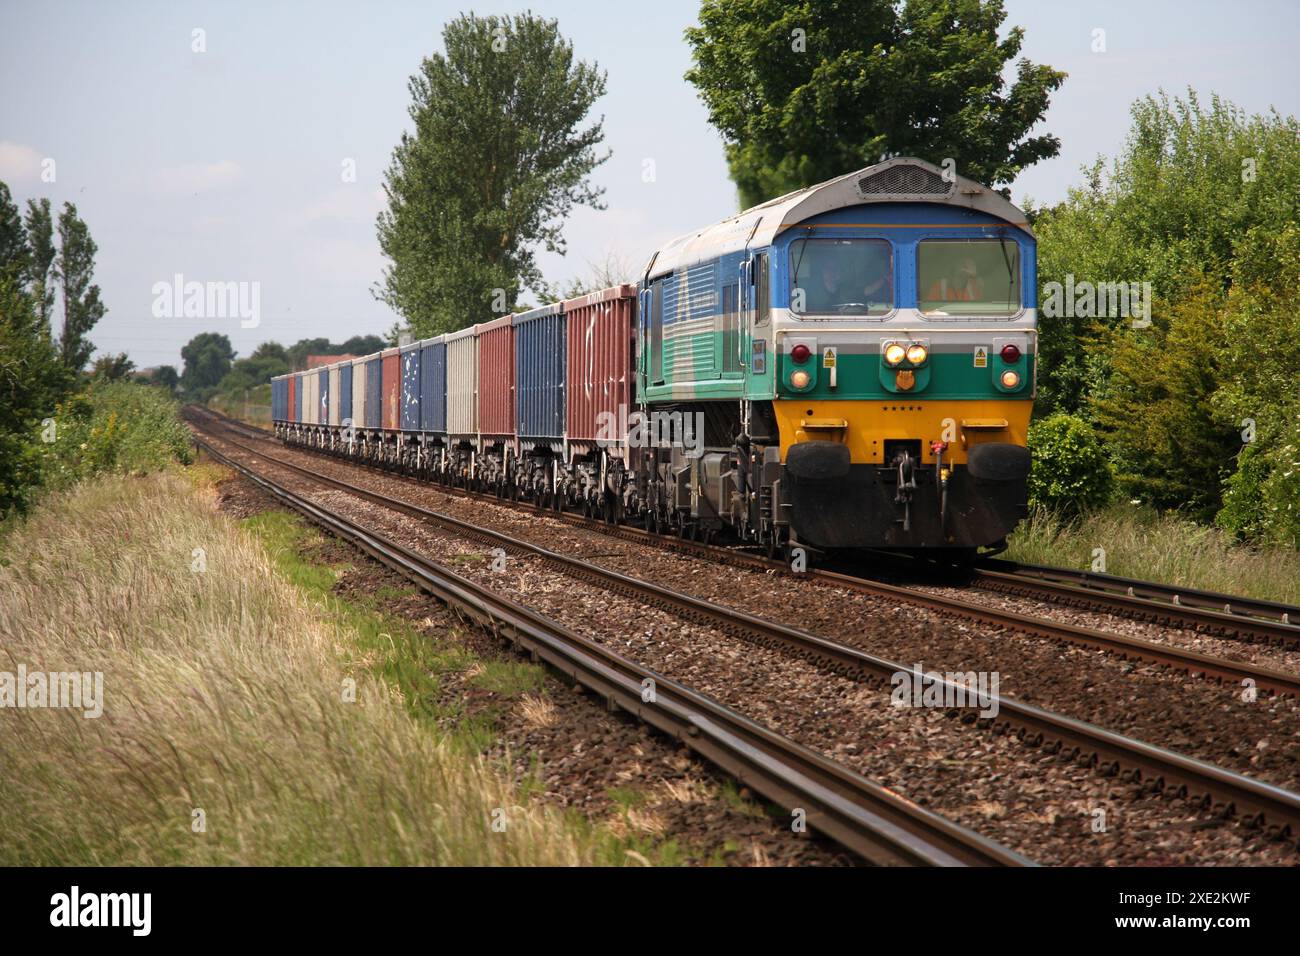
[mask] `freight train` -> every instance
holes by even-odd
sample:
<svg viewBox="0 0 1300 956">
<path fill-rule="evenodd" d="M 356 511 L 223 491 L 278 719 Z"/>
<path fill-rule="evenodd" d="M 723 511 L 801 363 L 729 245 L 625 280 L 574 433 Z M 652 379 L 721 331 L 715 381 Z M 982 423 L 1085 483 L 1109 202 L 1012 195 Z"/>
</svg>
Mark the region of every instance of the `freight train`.
<svg viewBox="0 0 1300 956">
<path fill-rule="evenodd" d="M 282 440 L 443 483 L 693 538 L 723 537 L 777 552 L 798 546 L 822 552 L 893 550 L 961 560 L 999 545 L 1026 512 L 1029 455 L 1026 438 L 1035 386 L 1037 341 L 1035 237 L 1026 216 L 998 192 L 921 160 L 901 157 L 783 196 L 673 241 L 652 253 L 637 281 L 319 369 L 276 377 L 272 387 L 274 431 Z"/>
</svg>

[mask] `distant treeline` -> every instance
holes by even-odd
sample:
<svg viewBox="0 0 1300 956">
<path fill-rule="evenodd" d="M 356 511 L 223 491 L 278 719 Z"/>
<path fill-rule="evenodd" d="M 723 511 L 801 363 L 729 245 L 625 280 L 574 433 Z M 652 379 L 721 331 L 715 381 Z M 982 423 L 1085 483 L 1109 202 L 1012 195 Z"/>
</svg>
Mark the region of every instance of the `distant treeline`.
<svg viewBox="0 0 1300 956">
<path fill-rule="evenodd" d="M 338 344 L 325 337 L 303 339 L 287 347 L 273 341 L 262 343 L 247 357 L 238 359 L 227 335 L 205 331 L 196 336 L 182 348 L 183 370 L 178 374 L 173 366 L 161 366 L 140 375 L 175 390 L 183 399 L 202 403 L 218 395 L 241 397 L 244 391 L 267 385 L 272 377 L 291 371 L 304 369 L 309 355 L 366 354 L 381 350 L 392 343 L 377 335 L 356 335 Z"/>
</svg>

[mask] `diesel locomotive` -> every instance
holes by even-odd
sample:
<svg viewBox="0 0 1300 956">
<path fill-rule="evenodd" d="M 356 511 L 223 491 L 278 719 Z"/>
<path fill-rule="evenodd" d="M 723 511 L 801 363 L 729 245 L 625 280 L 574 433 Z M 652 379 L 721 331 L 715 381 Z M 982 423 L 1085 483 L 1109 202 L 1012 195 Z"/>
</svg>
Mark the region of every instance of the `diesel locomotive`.
<svg viewBox="0 0 1300 956">
<path fill-rule="evenodd" d="M 1035 238 L 1024 214 L 996 191 L 924 161 L 901 157 L 783 196 L 673 241 L 653 252 L 636 282 L 330 367 L 278 377 L 272 384 L 275 430 L 285 440 L 428 478 L 690 537 L 725 537 L 776 552 L 798 546 L 818 551 L 898 550 L 958 560 L 999 545 L 1025 513 L 1030 456 L 1025 440 L 1034 394 L 1037 342 Z"/>
</svg>

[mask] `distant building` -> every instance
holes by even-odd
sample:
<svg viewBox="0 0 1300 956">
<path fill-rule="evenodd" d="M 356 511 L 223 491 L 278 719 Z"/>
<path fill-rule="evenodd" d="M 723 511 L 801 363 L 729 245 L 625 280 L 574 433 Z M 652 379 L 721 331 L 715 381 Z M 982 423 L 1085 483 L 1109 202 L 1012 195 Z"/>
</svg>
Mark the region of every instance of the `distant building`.
<svg viewBox="0 0 1300 956">
<path fill-rule="evenodd" d="M 326 354 L 324 355 L 310 355 L 306 356 L 306 363 L 305 370 L 309 370 L 334 364 L 343 361 L 351 360 L 359 357 L 352 354 L 338 354 L 332 355 Z"/>
</svg>

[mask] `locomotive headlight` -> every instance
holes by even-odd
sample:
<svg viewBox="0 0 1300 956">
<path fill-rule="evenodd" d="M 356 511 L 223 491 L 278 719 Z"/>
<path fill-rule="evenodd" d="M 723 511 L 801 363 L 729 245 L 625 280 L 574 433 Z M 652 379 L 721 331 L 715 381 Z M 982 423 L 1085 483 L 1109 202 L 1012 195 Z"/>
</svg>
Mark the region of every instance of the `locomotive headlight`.
<svg viewBox="0 0 1300 956">
<path fill-rule="evenodd" d="M 900 343 L 891 342 L 885 347 L 884 354 L 884 358 L 886 363 L 891 366 L 898 366 L 907 356 L 907 350 Z"/>
<path fill-rule="evenodd" d="M 906 351 L 906 355 L 907 361 L 913 365 L 918 366 L 924 363 L 928 357 L 928 351 L 925 346 L 918 343 L 910 346 Z"/>
<path fill-rule="evenodd" d="M 1020 376 L 1018 372 L 1008 369 L 1001 374 L 1000 380 L 1003 387 L 1007 389 L 1013 389 L 1019 386 L 1020 382 Z"/>
<path fill-rule="evenodd" d="M 790 377 L 790 383 L 793 388 L 798 389 L 803 389 L 807 388 L 811 380 L 810 372 L 800 369 L 793 372 Z"/>
</svg>

